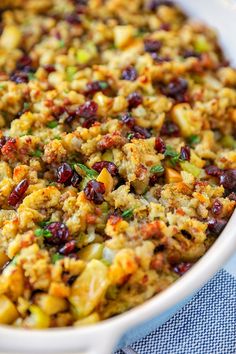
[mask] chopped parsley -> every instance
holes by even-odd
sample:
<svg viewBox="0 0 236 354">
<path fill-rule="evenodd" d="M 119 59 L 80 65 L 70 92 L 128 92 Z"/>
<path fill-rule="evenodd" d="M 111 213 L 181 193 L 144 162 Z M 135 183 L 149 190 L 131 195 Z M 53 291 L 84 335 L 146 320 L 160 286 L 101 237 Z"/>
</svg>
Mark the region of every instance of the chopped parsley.
<svg viewBox="0 0 236 354">
<path fill-rule="evenodd" d="M 200 141 L 200 137 L 197 135 L 192 135 L 188 137 L 187 140 L 188 144 L 192 146 L 193 145 L 198 144 Z"/>
<path fill-rule="evenodd" d="M 163 173 L 164 171 L 164 167 L 161 165 L 155 165 L 157 166 L 153 166 L 150 170 L 151 173 Z"/>
<path fill-rule="evenodd" d="M 29 102 L 24 102 L 23 107 L 24 111 L 25 111 L 29 110 L 30 104 Z"/>
<path fill-rule="evenodd" d="M 122 217 L 124 218 L 128 218 L 127 219 L 132 217 L 133 215 L 133 208 L 131 208 L 126 210 L 122 213 Z"/>
<path fill-rule="evenodd" d="M 52 255 L 52 263 L 54 264 L 58 261 L 64 258 L 63 256 L 58 253 L 56 253 Z"/>
<path fill-rule="evenodd" d="M 78 166 L 85 174 L 86 176 L 90 178 L 94 178 L 95 176 L 95 179 L 98 175 L 97 171 L 94 170 L 89 168 L 85 165 L 80 163 L 75 163 L 74 165 Z"/>
<path fill-rule="evenodd" d="M 31 153 L 31 156 L 36 157 L 41 157 L 43 153 L 41 150 L 37 149 Z"/>
<path fill-rule="evenodd" d="M 170 146 L 168 145 L 167 144 L 166 149 L 165 154 L 164 152 L 165 157 L 170 157 L 171 159 L 170 158 L 170 163 L 174 166 L 181 160 L 180 158 L 180 154 Z"/>
<path fill-rule="evenodd" d="M 134 134 L 132 133 L 130 133 L 127 135 L 127 139 L 130 140 L 133 138 Z"/>
<path fill-rule="evenodd" d="M 41 221 L 43 222 L 39 222 L 38 225 L 42 228 L 50 224 L 52 222 L 50 221 Z"/>
<path fill-rule="evenodd" d="M 36 232 L 34 232 L 36 237 L 41 237 L 50 238 L 52 235 L 52 233 L 48 230 L 40 228 L 39 228 L 34 231 Z"/>
<path fill-rule="evenodd" d="M 34 80 L 35 78 L 35 74 L 33 72 L 29 72 L 28 75 L 29 80 Z"/>
<path fill-rule="evenodd" d="M 100 88 L 103 90 L 107 88 L 109 87 L 107 86 L 109 86 L 107 82 L 103 81 L 100 81 L 99 84 Z"/>
<path fill-rule="evenodd" d="M 47 123 L 47 127 L 51 128 L 52 129 L 58 126 L 58 122 L 56 121 L 51 121 Z"/>
</svg>

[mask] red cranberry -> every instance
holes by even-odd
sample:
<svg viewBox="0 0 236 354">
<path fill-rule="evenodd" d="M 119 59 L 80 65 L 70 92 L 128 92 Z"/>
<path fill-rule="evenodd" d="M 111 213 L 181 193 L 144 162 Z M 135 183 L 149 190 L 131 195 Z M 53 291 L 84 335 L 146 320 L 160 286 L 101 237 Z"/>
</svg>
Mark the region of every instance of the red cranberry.
<svg viewBox="0 0 236 354">
<path fill-rule="evenodd" d="M 148 6 L 148 7 L 150 11 L 154 11 L 159 8 L 157 7 L 164 6 L 173 7 L 174 5 L 172 1 L 166 0 L 151 0 Z"/>
<path fill-rule="evenodd" d="M 96 102 L 92 101 L 88 101 L 83 104 L 79 106 L 76 112 L 77 115 L 81 117 L 88 118 L 95 117 L 97 112 L 98 106 Z"/>
<path fill-rule="evenodd" d="M 162 63 L 170 61 L 170 58 L 166 56 L 165 57 L 161 57 L 159 54 L 152 52 L 151 55 L 153 59 L 155 62 L 160 64 L 161 63 Z"/>
<path fill-rule="evenodd" d="M 159 51 L 162 45 L 162 43 L 158 40 L 150 39 L 146 39 L 144 42 L 144 47 L 146 52 L 154 53 Z"/>
<path fill-rule="evenodd" d="M 133 128 L 135 124 L 135 120 L 132 116 L 131 113 L 127 112 L 125 112 L 121 117 L 122 122 L 128 126 L 129 128 Z"/>
<path fill-rule="evenodd" d="M 70 182 L 71 183 L 73 187 L 77 188 L 79 187 L 81 180 L 82 182 L 82 177 L 76 172 L 74 172 Z"/>
<path fill-rule="evenodd" d="M 107 82 L 105 81 L 95 81 L 87 83 L 87 88 L 86 86 L 85 94 L 92 95 L 94 95 L 96 92 L 103 91 L 109 86 Z"/>
<path fill-rule="evenodd" d="M 78 14 L 74 13 L 72 13 L 68 14 L 65 18 L 65 20 L 69 23 L 73 25 L 79 25 L 81 22 L 81 20 Z"/>
<path fill-rule="evenodd" d="M 236 193 L 233 192 L 228 195 L 229 200 L 234 201 L 236 201 Z"/>
<path fill-rule="evenodd" d="M 166 145 L 164 141 L 161 137 L 156 137 L 155 142 L 155 148 L 158 153 L 160 153 L 164 154 L 166 149 Z"/>
<path fill-rule="evenodd" d="M 121 77 L 123 80 L 134 81 L 136 80 L 138 75 L 137 76 L 137 72 L 135 68 L 131 66 L 129 66 L 123 70 L 121 76 Z"/>
<path fill-rule="evenodd" d="M 82 123 L 82 127 L 85 128 L 89 129 L 96 121 L 96 118 L 94 117 L 92 117 L 87 119 Z"/>
<path fill-rule="evenodd" d="M 59 249 L 59 253 L 63 255 L 68 255 L 70 254 L 75 250 L 76 246 L 76 241 L 74 240 L 72 240 L 68 242 L 63 246 Z"/>
<path fill-rule="evenodd" d="M 188 88 L 188 83 L 185 79 L 181 78 L 177 78 L 177 79 L 172 80 L 167 86 L 162 88 L 162 92 L 167 96 L 172 98 L 178 101 L 184 101 L 184 96 Z"/>
<path fill-rule="evenodd" d="M 22 199 L 29 185 L 29 183 L 27 179 L 23 179 L 13 190 L 9 196 L 8 199 L 8 204 L 12 206 L 16 206 Z"/>
<path fill-rule="evenodd" d="M 134 93 L 129 94 L 127 98 L 129 106 L 129 109 L 135 108 L 141 104 L 143 100 L 141 95 L 137 92 L 132 92 Z"/>
<path fill-rule="evenodd" d="M 220 178 L 220 184 L 223 185 L 224 188 L 229 190 L 231 191 L 235 191 L 236 189 L 236 169 L 229 169 L 231 170 L 226 170 L 221 173 Z"/>
<path fill-rule="evenodd" d="M 222 171 L 221 169 L 214 165 L 209 165 L 211 166 L 207 166 L 205 169 L 206 174 L 210 176 L 217 177 L 219 177 L 221 175 Z"/>
<path fill-rule="evenodd" d="M 32 59 L 27 55 L 25 55 L 21 57 L 18 62 L 16 68 L 21 71 L 21 70 L 25 72 L 27 72 L 31 71 L 32 67 Z"/>
<path fill-rule="evenodd" d="M 190 148 L 187 144 L 186 146 L 181 147 L 180 156 L 181 160 L 188 161 L 190 161 L 190 154 L 191 156 Z"/>
<path fill-rule="evenodd" d="M 101 172 L 103 168 L 106 168 L 112 176 L 114 176 L 118 175 L 118 169 L 116 165 L 112 162 L 106 161 L 101 161 L 93 164 L 92 168 L 98 172 L 99 173 Z"/>
<path fill-rule="evenodd" d="M 146 139 L 151 137 L 151 135 L 149 131 L 145 128 L 135 125 L 132 130 L 134 134 L 133 133 L 134 138 L 139 139 Z"/>
<path fill-rule="evenodd" d="M 184 274 L 191 268 L 192 264 L 193 263 L 183 263 L 185 262 L 181 263 L 175 266 L 173 270 L 175 270 L 173 271 L 181 276 Z"/>
<path fill-rule="evenodd" d="M 29 79 L 27 73 L 21 71 L 17 71 L 15 72 L 10 76 L 10 80 L 18 84 L 24 83 L 28 83 L 29 81 Z"/>
<path fill-rule="evenodd" d="M 70 165 L 66 163 L 64 163 L 58 167 L 57 172 L 57 182 L 60 183 L 64 183 L 71 179 L 72 175 L 73 175 L 73 171 Z"/>
<path fill-rule="evenodd" d="M 227 221 L 223 219 L 210 219 L 208 222 L 208 229 L 209 231 L 217 236 L 220 235 L 227 223 Z"/>
<path fill-rule="evenodd" d="M 218 200 L 215 200 L 213 204 L 211 209 L 213 214 L 218 215 L 222 212 L 223 207 L 222 203 Z"/>
<path fill-rule="evenodd" d="M 84 190 L 86 196 L 88 200 L 92 201 L 96 204 L 102 204 L 104 200 L 103 194 L 105 193 L 105 185 L 102 183 L 95 180 L 90 180 L 87 184 Z"/>
<path fill-rule="evenodd" d="M 59 245 L 64 244 L 67 242 L 69 235 L 69 231 L 67 227 L 64 223 L 58 222 L 53 222 L 48 225 L 44 226 L 46 227 L 44 228 L 50 232 L 52 236 L 50 237 L 45 238 L 46 242 L 53 245 Z"/>
<path fill-rule="evenodd" d="M 201 54 L 196 52 L 193 50 L 187 50 L 183 53 L 183 57 L 186 58 L 194 57 L 195 58 L 201 58 Z"/>
<path fill-rule="evenodd" d="M 180 132 L 178 126 L 174 123 L 170 121 L 168 121 L 164 123 L 162 127 L 160 132 L 161 134 L 161 135 L 174 137 L 178 137 L 180 134 Z"/>
<path fill-rule="evenodd" d="M 50 73 L 49 74 L 55 71 L 56 70 L 54 65 L 47 64 L 42 67 L 48 72 L 46 73 Z"/>
</svg>

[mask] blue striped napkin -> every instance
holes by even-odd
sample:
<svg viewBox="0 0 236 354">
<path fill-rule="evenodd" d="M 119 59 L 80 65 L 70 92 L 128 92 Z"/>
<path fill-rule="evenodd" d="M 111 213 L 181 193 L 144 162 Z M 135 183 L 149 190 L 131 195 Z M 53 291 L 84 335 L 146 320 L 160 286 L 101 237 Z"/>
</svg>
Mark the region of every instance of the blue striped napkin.
<svg viewBox="0 0 236 354">
<path fill-rule="evenodd" d="M 146 325 L 128 333 L 124 336 L 119 344 L 119 348 L 123 348 L 114 354 L 217 354 L 236 354 L 236 254 L 226 266 L 215 275 L 192 299 L 192 300 L 188 303 L 163 325 L 155 330 L 155 319 Z"/>
</svg>

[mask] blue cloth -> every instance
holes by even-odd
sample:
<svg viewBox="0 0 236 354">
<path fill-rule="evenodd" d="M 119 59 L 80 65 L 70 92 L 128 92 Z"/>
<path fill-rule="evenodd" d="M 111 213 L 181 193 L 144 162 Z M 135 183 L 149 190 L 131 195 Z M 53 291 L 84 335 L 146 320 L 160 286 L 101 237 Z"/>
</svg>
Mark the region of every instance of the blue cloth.
<svg viewBox="0 0 236 354">
<path fill-rule="evenodd" d="M 124 351 L 120 350 L 114 354 L 133 354 L 128 345 L 138 354 L 236 354 L 236 254 L 225 267 L 214 276 L 187 304 L 165 323 L 157 329 L 153 331 L 155 324 L 155 320 L 144 325 L 142 329 L 140 328 L 127 334 L 119 344 L 125 346 Z M 150 333 L 142 338 L 142 333 Z"/>
</svg>

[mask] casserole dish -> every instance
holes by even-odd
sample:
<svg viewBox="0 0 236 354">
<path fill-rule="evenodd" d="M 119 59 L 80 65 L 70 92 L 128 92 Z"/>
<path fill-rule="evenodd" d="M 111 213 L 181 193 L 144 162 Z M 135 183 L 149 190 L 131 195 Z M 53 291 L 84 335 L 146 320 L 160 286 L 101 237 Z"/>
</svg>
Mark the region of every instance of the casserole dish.
<svg viewBox="0 0 236 354">
<path fill-rule="evenodd" d="M 130 328 L 150 319 L 157 316 L 158 320 L 157 325 L 160 325 L 170 316 L 195 292 L 218 270 L 234 251 L 233 247 L 235 240 L 234 226 L 236 221 L 236 215 L 234 214 L 219 238 L 202 259 L 184 276 L 169 288 L 137 308 L 126 313 L 96 325 L 79 329 L 70 328 L 68 329 L 54 329 L 42 331 L 29 331 L 4 327 L 0 328 L 0 348 L 2 352 L 17 353 L 85 353 L 110 354 L 120 336 Z M 236 46 L 235 40 L 232 35 L 234 32 L 234 20 L 235 14 L 234 3 L 217 1 L 207 1 L 207 4 L 202 1 L 194 2 L 179 1 L 180 5 L 192 16 L 196 16 L 200 18 L 218 29 L 228 57 L 233 59 Z M 225 22 L 227 18 L 227 26 Z"/>
</svg>

